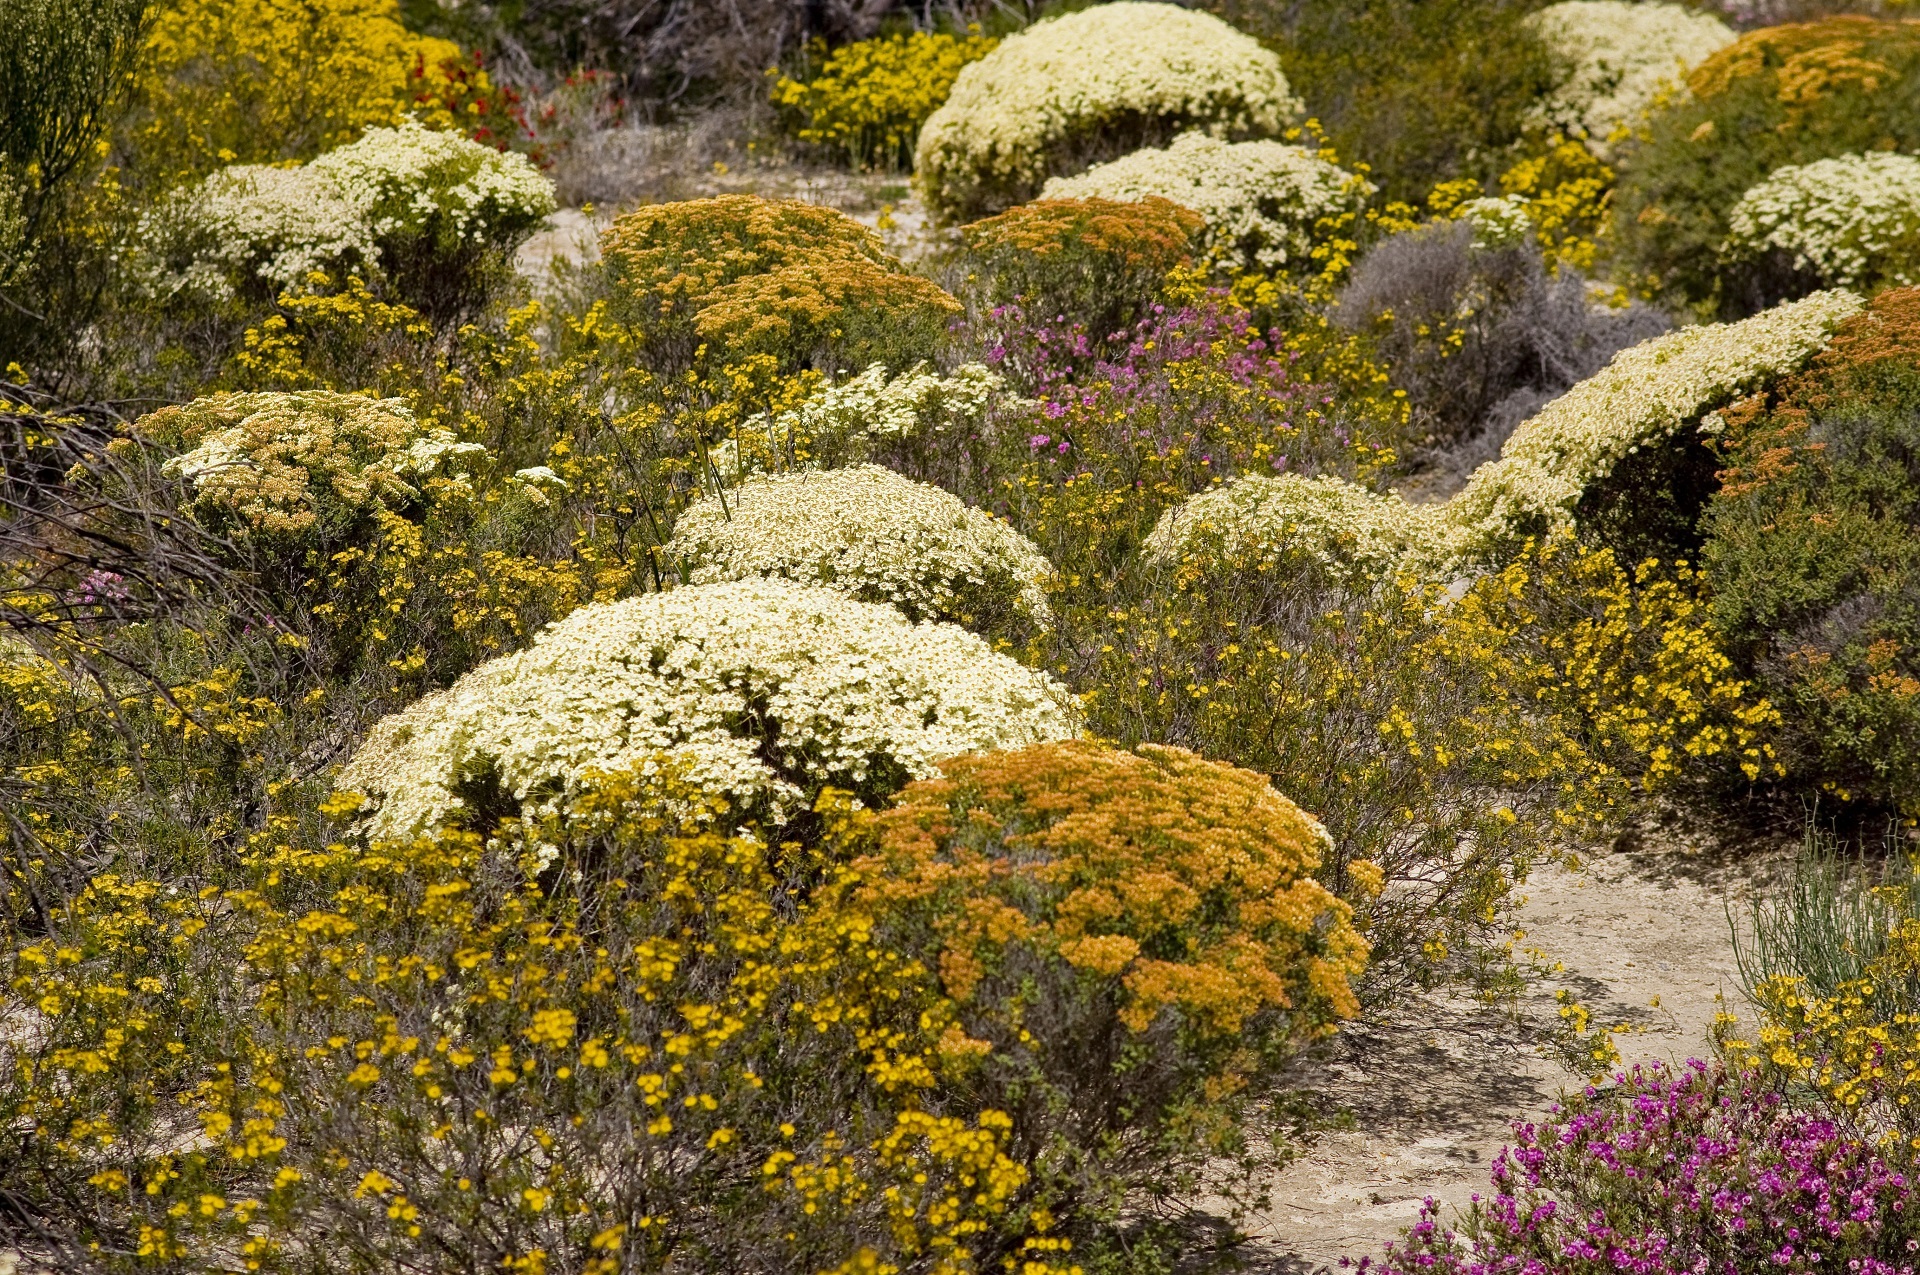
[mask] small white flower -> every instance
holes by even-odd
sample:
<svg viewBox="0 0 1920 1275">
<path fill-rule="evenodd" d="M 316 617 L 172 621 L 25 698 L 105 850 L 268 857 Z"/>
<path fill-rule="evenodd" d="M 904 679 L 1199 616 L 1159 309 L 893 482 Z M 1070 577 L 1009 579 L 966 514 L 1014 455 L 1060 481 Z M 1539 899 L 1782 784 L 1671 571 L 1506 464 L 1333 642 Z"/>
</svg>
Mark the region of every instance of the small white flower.
<svg viewBox="0 0 1920 1275">
<path fill-rule="evenodd" d="M 1633 128 L 1665 97 L 1684 92 L 1686 73 L 1737 37 L 1732 29 L 1715 17 L 1674 3 L 1618 0 L 1570 0 L 1541 9 L 1527 20 L 1541 37 L 1571 68 L 1538 111 L 1543 122 L 1566 133 L 1584 137 L 1590 150 L 1604 160 L 1612 144 Z"/>
<path fill-rule="evenodd" d="M 1886 152 L 1871 152 L 1782 167 L 1744 193 L 1729 216 L 1729 233 L 1722 253 L 1731 261 L 1751 258 L 1777 248 L 1790 254 L 1796 268 L 1811 271 L 1832 285 L 1854 288 L 1873 286 L 1910 286 L 1920 279 L 1920 158 Z"/>
</svg>

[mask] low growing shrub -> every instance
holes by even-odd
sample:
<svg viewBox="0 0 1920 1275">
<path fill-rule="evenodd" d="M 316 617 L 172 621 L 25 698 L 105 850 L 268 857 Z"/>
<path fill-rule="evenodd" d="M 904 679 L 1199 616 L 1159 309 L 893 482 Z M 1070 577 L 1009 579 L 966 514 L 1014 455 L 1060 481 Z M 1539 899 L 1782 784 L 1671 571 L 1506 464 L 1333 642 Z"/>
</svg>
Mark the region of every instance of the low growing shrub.
<svg viewBox="0 0 1920 1275">
<path fill-rule="evenodd" d="M 1199 239 L 1204 259 L 1226 274 L 1256 271 L 1303 276 L 1313 269 L 1312 249 L 1333 225 L 1344 229 L 1371 196 L 1373 185 L 1304 147 L 1263 140 L 1233 144 L 1197 131 L 1180 135 L 1166 149 L 1142 149 L 1074 176 L 1050 178 L 1041 193 L 1046 200 L 1096 198 L 1125 201 L 1160 196 L 1200 214 L 1207 224 Z"/>
<path fill-rule="evenodd" d="M 916 180 L 931 211 L 945 219 L 966 221 L 1034 198 L 1046 179 L 1199 129 L 1224 137 L 1276 136 L 1300 111 L 1275 56 L 1216 18 L 1169 4 L 1119 0 L 1033 24 L 960 73 L 946 102 L 928 118 L 915 147 Z"/>
<path fill-rule="evenodd" d="M 1038 316 L 1074 317 L 1097 341 L 1130 328 L 1162 291 L 1171 272 L 1189 261 L 1206 222 L 1201 214 L 1168 199 L 1151 194 L 1143 198 L 1044 198 L 964 227 L 965 264 L 990 306 L 1014 304 Z"/>
<path fill-rule="evenodd" d="M 1567 66 L 1558 85 L 1539 107 L 1541 117 L 1551 128 L 1580 139 L 1603 159 L 1642 122 L 1645 115 L 1668 98 L 1685 92 L 1686 73 L 1737 37 L 1730 27 L 1711 14 L 1660 0 L 1650 3 L 1629 3 L 1625 0 L 1562 0 L 1529 17 L 1528 24 Z"/>
<path fill-rule="evenodd" d="M 1723 1275 L 1763 1269 L 1829 1269 L 1900 1275 L 1916 1268 L 1915 1157 L 1899 1140 L 1877 1145 L 1789 1107 L 1781 1095 L 1742 1075 L 1693 1061 L 1678 1073 L 1656 1064 L 1619 1075 L 1605 1088 L 1589 1088 L 1537 1124 L 1516 1127 L 1516 1139 L 1493 1166 L 1491 1196 L 1476 1199 L 1453 1230 L 1430 1199 L 1402 1244 L 1359 1268 L 1364 1271 L 1480 1275 L 1521 1270 L 1593 1275 L 1629 1269 L 1663 1275 L 1702 1271 Z"/>
<path fill-rule="evenodd" d="M 1054 571 L 1035 546 L 1005 523 L 941 490 L 872 464 L 848 468 L 750 477 L 738 486 L 716 492 L 682 512 L 664 552 L 696 584 L 767 577 L 821 585 L 866 601 L 896 605 L 909 619 L 951 622 L 992 636 L 1023 625 L 1048 626 L 1052 617 L 1045 591 Z"/>
<path fill-rule="evenodd" d="M 1786 300 L 1821 287 L 1844 287 L 1869 294 L 1887 286 L 1910 286 L 1920 281 L 1920 159 L 1875 151 L 1779 168 L 1743 195 L 1730 214 L 1723 257 L 1742 264 L 1755 275 L 1747 284 L 1750 295 L 1764 301 Z"/>
</svg>

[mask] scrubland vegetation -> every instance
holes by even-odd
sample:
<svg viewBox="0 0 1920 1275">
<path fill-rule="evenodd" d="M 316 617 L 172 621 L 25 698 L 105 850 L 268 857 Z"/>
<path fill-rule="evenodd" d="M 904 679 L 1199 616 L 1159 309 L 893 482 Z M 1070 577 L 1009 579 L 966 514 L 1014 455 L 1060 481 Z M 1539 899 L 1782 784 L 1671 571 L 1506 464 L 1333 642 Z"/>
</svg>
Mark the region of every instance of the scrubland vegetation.
<svg viewBox="0 0 1920 1275">
<path fill-rule="evenodd" d="M 1811 824 L 1794 879 L 1737 920 L 1746 996 L 1697 1063 L 1617 1074 L 1605 1026 L 1565 1006 L 1573 1097 L 1516 1139 L 1467 1213 L 1430 1208 L 1371 1268 L 1412 1272 L 1910 1272 L 1920 1265 L 1920 905 L 1911 857 L 1920 793 L 1920 25 L 1885 7 L 1477 0 L 1035 4 L 7 0 L 0 25 L 0 1258 L 22 1271 L 1138 1273 L 1235 1267 L 1217 1229 L 1315 1131 L 1318 1042 L 1438 986 L 1497 1002 L 1520 986 L 1511 913 L 1531 870 L 1578 859 L 1639 811 L 1679 806 L 1761 837 Z M 516 257 L 563 204 L 605 189 L 594 252 Z M 774 189 L 792 172 L 873 192 L 870 221 Z M 659 199 L 639 156 L 730 186 Z"/>
</svg>

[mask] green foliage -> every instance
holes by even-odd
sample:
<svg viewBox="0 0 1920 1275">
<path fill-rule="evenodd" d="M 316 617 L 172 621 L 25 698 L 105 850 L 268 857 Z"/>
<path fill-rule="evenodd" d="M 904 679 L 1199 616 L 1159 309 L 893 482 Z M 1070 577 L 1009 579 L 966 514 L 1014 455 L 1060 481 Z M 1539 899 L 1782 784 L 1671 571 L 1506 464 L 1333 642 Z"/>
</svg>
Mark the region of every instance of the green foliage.
<svg viewBox="0 0 1920 1275">
<path fill-rule="evenodd" d="M 1286 7 L 1254 0 L 1215 0 L 1208 7 L 1272 43 L 1293 86 L 1340 154 L 1364 165 L 1386 199 L 1418 204 L 1441 181 L 1465 178 L 1484 183 L 1498 175 L 1532 123 L 1531 111 L 1557 80 L 1551 51 L 1522 21 L 1538 5 L 1531 0 L 1315 0 Z"/>
<path fill-rule="evenodd" d="M 1910 152 L 1920 143 L 1920 30 L 1911 23 L 1844 16 L 1754 30 L 1709 58 L 1688 77 L 1692 93 L 1653 116 L 1644 133 L 1620 151 L 1613 234 L 1621 258 L 1656 295 L 1711 317 L 1749 314 L 1808 286 L 1792 277 L 1791 262 L 1733 262 L 1722 253 L 1730 215 L 1742 195 L 1778 168 L 1856 152 L 1883 150 Z"/>
<path fill-rule="evenodd" d="M 0 172 L 25 186 L 20 193 L 25 240 L 35 231 L 55 191 L 95 157 L 95 145 L 112 124 L 129 88 L 128 77 L 149 30 L 150 6 L 147 0 L 19 0 L 0 11 Z"/>
<path fill-rule="evenodd" d="M 1912 600 L 1920 563 L 1920 437 L 1914 430 L 1920 418 L 1920 291 L 1884 292 L 1865 313 L 1847 322 L 1805 373 L 1726 412 L 1722 483 L 1707 512 L 1705 560 L 1714 587 L 1716 614 L 1733 647 L 1787 714 L 1786 761 L 1794 780 L 1846 799 L 1912 813 L 1920 762 L 1920 621 Z"/>
<path fill-rule="evenodd" d="M 1162 290 L 1171 272 L 1188 261 L 1203 223 L 1198 214 L 1155 196 L 1134 203 L 1101 199 L 1039 200 L 967 226 L 964 230 L 969 281 L 990 305 L 1017 303 L 1039 316 L 1072 316 L 1099 340 L 1131 326 Z"/>
</svg>

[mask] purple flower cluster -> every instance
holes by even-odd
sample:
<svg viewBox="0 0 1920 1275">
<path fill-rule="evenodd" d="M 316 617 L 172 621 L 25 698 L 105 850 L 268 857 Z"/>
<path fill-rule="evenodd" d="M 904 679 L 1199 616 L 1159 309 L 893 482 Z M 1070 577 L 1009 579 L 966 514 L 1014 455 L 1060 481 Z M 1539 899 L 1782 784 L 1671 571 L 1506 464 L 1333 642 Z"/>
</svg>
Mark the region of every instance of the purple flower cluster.
<svg viewBox="0 0 1920 1275">
<path fill-rule="evenodd" d="M 1441 1224 L 1437 1203 L 1427 1200 L 1417 1222 L 1383 1258 L 1362 1260 L 1358 1270 L 1383 1275 L 1750 1275 L 1762 1272 L 1845 1272 L 1849 1275 L 1913 1275 L 1920 1258 L 1920 1223 L 1913 1205 L 1914 1157 L 1896 1142 L 1880 1147 L 1846 1135 L 1829 1121 L 1792 1108 L 1779 1095 L 1696 1060 L 1678 1073 L 1656 1065 L 1616 1076 L 1611 1085 L 1589 1089 L 1538 1125 L 1516 1125 L 1516 1141 L 1494 1163 L 1490 1197 L 1476 1197 L 1454 1231 Z"/>
<path fill-rule="evenodd" d="M 995 309 L 988 361 L 1029 389 L 1041 400 L 1039 428 L 1029 438 L 1028 453 L 1064 457 L 1075 454 L 1183 456 L 1201 483 L 1256 468 L 1269 472 L 1317 468 L 1342 459 L 1352 440 L 1344 424 L 1330 419 L 1334 398 L 1328 389 L 1298 375 L 1295 354 L 1275 347 L 1251 324 L 1248 312 L 1217 296 L 1174 309 L 1158 304 L 1133 328 L 1095 341 L 1083 326 L 1063 320 L 1033 322 L 1015 305 Z"/>
</svg>

